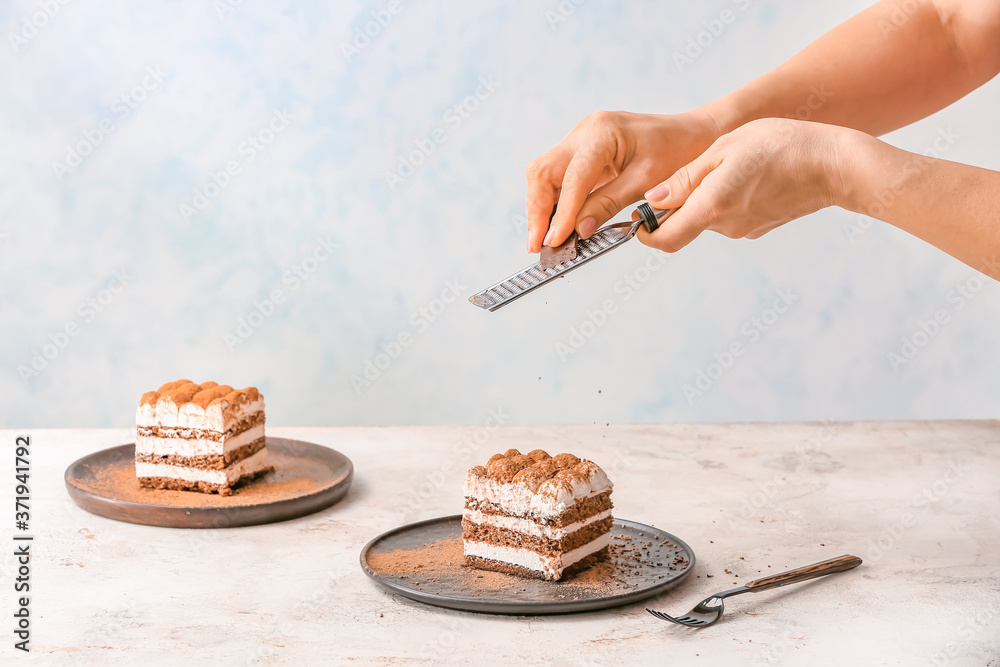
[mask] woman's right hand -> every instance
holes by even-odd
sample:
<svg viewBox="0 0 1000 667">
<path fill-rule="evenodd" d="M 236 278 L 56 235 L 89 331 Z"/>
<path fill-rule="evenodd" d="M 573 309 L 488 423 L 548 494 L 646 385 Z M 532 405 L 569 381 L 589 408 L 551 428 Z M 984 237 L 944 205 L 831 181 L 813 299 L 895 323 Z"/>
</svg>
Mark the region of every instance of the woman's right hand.
<svg viewBox="0 0 1000 667">
<path fill-rule="evenodd" d="M 641 199 L 646 191 L 668 178 L 678 169 L 694 160 L 720 136 L 719 127 L 708 113 L 696 110 L 684 114 L 662 115 L 599 111 L 585 118 L 556 146 L 529 164 L 527 174 L 528 252 L 539 253 L 542 245 L 559 246 L 575 228 L 582 238 L 588 238 L 602 225 L 628 205 Z M 553 206 L 558 202 L 558 209 L 550 224 Z"/>
</svg>

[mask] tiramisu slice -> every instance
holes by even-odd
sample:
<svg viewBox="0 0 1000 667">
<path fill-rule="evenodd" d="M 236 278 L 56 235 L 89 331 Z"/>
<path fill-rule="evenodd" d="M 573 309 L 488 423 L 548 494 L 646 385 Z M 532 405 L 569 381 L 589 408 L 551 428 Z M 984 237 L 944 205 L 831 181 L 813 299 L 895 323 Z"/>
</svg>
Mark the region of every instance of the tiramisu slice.
<svg viewBox="0 0 1000 667">
<path fill-rule="evenodd" d="M 594 463 L 566 453 L 553 457 L 539 449 L 524 455 L 514 448 L 505 453 L 494 455 L 485 466 L 474 466 L 466 476 L 464 485 L 465 505 L 462 522 L 465 560 L 468 565 L 478 568 L 556 581 L 569 569 L 575 571 L 589 566 L 607 557 L 613 520 L 611 494 L 613 486 L 604 471 Z"/>
<path fill-rule="evenodd" d="M 238 390 L 212 382 L 199 384 L 178 379 L 142 396 L 136 415 L 135 469 L 141 486 L 147 488 L 195 491 L 230 495 L 235 485 L 269 471 L 264 432 L 264 399 L 255 387 Z"/>
</svg>

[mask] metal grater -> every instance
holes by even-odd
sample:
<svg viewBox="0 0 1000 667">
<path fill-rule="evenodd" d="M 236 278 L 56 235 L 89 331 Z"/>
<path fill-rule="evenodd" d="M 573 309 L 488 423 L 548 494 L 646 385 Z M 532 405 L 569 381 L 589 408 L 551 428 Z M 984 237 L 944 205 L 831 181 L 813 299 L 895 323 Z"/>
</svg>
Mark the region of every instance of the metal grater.
<svg viewBox="0 0 1000 667">
<path fill-rule="evenodd" d="M 641 224 L 650 233 L 656 230 L 661 222 L 671 215 L 675 209 L 656 210 L 644 202 L 636 209 L 640 219 L 630 222 L 607 225 L 596 232 L 589 239 L 580 239 L 577 243 L 577 256 L 546 270 L 537 263 L 470 297 L 469 301 L 475 305 L 490 311 L 496 310 L 584 264 L 622 245 L 634 236 Z"/>
</svg>

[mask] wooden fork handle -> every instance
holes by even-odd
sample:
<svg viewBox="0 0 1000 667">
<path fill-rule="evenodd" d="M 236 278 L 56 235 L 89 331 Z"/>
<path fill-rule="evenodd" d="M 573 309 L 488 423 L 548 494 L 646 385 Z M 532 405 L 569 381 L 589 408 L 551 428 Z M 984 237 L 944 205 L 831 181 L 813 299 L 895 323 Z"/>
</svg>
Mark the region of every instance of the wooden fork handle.
<svg viewBox="0 0 1000 667">
<path fill-rule="evenodd" d="M 749 582 L 745 586 L 753 592 L 779 587 L 855 568 L 862 563 L 862 559 L 852 555 L 843 555 L 838 557 Z"/>
</svg>

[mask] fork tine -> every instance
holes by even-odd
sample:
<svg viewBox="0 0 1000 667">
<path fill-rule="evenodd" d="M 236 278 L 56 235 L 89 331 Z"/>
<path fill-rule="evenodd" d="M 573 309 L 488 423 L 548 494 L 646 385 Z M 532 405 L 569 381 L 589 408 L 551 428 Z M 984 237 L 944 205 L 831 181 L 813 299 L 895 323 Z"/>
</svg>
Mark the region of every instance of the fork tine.
<svg viewBox="0 0 1000 667">
<path fill-rule="evenodd" d="M 676 619 L 659 611 L 646 608 L 646 611 L 658 619 L 667 621 L 676 622 Z"/>
<path fill-rule="evenodd" d="M 683 626 L 688 624 L 680 619 L 674 618 L 666 614 L 652 609 L 646 608 L 646 611 L 658 619 L 667 621 L 672 622 Z"/>
<path fill-rule="evenodd" d="M 664 619 L 676 624 L 683 626 L 686 626 L 687 624 L 667 615 L 664 614 L 663 617 Z"/>
</svg>

